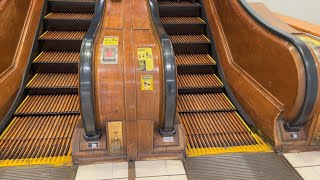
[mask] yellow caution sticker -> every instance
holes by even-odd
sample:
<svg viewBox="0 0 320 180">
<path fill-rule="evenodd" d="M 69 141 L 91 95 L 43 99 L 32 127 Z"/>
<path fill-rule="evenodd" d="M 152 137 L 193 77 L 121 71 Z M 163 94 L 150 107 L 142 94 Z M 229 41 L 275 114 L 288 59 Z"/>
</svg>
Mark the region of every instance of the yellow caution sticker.
<svg viewBox="0 0 320 180">
<path fill-rule="evenodd" d="M 112 46 L 118 46 L 119 38 L 120 37 L 114 36 L 105 36 L 103 41 L 103 45 Z"/>
<path fill-rule="evenodd" d="M 154 64 L 152 52 L 152 48 L 150 47 L 139 47 L 138 49 L 137 47 L 138 54 L 138 58 L 139 70 L 142 71 L 153 71 L 154 67 Z"/>
<path fill-rule="evenodd" d="M 153 90 L 153 75 L 141 75 L 141 90 Z"/>
</svg>

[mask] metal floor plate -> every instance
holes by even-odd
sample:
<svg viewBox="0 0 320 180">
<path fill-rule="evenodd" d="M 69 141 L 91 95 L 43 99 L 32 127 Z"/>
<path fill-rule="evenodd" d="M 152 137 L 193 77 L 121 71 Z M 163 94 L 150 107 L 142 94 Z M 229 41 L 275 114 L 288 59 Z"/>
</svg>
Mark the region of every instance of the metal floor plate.
<svg viewBox="0 0 320 180">
<path fill-rule="evenodd" d="M 62 166 L 58 167 L 52 166 L 45 166 L 41 165 L 39 166 L 28 166 L 6 167 L 1 167 L 0 170 L 0 179 L 3 180 L 22 180 L 20 179 L 27 180 L 73 180 L 75 179 L 76 171 L 76 167 L 72 166 Z"/>
<path fill-rule="evenodd" d="M 235 154 L 229 154 L 210 156 L 203 156 L 199 157 L 187 158 L 185 161 L 186 170 L 189 180 L 245 180 L 289 180 L 302 179 L 294 169 L 289 166 L 285 160 L 281 157 L 276 156 L 274 153 L 239 153 Z"/>
</svg>

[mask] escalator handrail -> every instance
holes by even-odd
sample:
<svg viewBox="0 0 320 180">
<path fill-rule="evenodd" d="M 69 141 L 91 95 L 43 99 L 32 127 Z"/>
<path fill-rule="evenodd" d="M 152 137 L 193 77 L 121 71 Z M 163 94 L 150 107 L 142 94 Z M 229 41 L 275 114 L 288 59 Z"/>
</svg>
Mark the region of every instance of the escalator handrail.
<svg viewBox="0 0 320 180">
<path fill-rule="evenodd" d="M 318 86 L 317 67 L 311 52 L 307 45 L 303 41 L 291 34 L 281 30 L 279 28 L 275 27 L 258 15 L 250 6 L 245 0 L 239 0 L 240 4 L 247 13 L 260 25 L 277 36 L 289 42 L 295 46 L 299 53 L 301 57 L 305 69 L 306 83 L 306 87 L 304 101 L 300 111 L 295 120 L 294 120 L 285 124 L 285 129 L 289 131 L 298 131 L 302 126 L 306 122 L 307 122 L 312 112 L 315 105 L 318 92 Z"/>
<path fill-rule="evenodd" d="M 98 140 L 101 135 L 100 131 L 97 129 L 95 119 L 96 119 L 94 97 L 94 79 L 93 75 L 94 71 L 93 71 L 95 43 L 95 39 L 98 31 L 101 25 L 101 20 L 103 16 L 104 12 L 104 8 L 105 0 L 97 0 L 96 2 L 94 14 L 91 24 L 83 40 L 81 47 L 80 53 L 79 74 L 79 88 L 80 102 L 81 116 L 85 131 L 84 137 L 85 135 L 86 140 Z"/>
<path fill-rule="evenodd" d="M 160 16 L 159 14 L 157 0 L 149 0 L 149 3 L 153 25 L 153 26 L 160 41 L 161 45 L 162 55 L 163 59 L 164 75 L 164 83 L 163 81 L 164 87 L 164 121 L 163 125 L 160 129 L 160 133 L 164 136 L 171 136 L 176 132 L 174 125 L 176 117 L 177 90 L 177 86 L 176 77 L 177 79 L 176 71 L 175 56 L 172 44 L 169 36 L 166 32 L 160 20 Z"/>
</svg>

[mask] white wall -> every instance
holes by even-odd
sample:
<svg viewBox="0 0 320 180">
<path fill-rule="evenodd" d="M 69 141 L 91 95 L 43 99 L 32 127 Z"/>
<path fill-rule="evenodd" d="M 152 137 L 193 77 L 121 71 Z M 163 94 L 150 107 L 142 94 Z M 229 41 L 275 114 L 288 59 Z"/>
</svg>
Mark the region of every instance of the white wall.
<svg viewBox="0 0 320 180">
<path fill-rule="evenodd" d="M 249 2 L 263 2 L 271 11 L 278 12 L 282 14 L 307 21 L 316 24 L 320 25 L 320 0 L 246 0 Z"/>
</svg>

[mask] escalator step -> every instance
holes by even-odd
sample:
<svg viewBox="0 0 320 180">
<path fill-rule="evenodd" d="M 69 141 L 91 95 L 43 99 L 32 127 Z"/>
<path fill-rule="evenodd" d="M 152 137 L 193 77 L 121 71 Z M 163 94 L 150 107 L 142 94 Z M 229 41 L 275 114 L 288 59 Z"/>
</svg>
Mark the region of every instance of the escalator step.
<svg viewBox="0 0 320 180">
<path fill-rule="evenodd" d="M 86 32 L 84 31 L 46 31 L 45 33 L 41 35 L 39 39 L 44 40 L 81 40 L 83 39 Z"/>
<path fill-rule="evenodd" d="M 48 0 L 52 2 L 52 1 L 63 2 L 94 2 L 97 0 Z"/>
<path fill-rule="evenodd" d="M 187 1 L 182 1 L 178 2 L 174 1 L 158 1 L 158 5 L 161 6 L 200 6 L 200 4 L 198 3 L 194 3 Z"/>
<path fill-rule="evenodd" d="M 46 15 L 44 19 L 61 19 L 78 20 L 91 20 L 93 17 L 93 13 L 51 13 L 47 15 Z"/>
<path fill-rule="evenodd" d="M 210 55 L 206 54 L 179 54 L 181 55 L 176 55 L 175 58 L 176 64 L 179 66 L 187 66 L 204 65 L 215 65 L 216 63 L 211 57 Z"/>
<path fill-rule="evenodd" d="M 202 148 L 221 147 L 244 146 L 257 144 L 256 140 L 252 137 L 251 132 L 242 122 L 239 116 L 236 112 L 212 112 L 208 113 L 180 113 L 179 115 L 180 119 L 184 126 L 186 130 L 188 142 L 192 148 Z"/>
<path fill-rule="evenodd" d="M 173 43 L 210 43 L 210 41 L 205 35 L 201 34 L 202 35 L 170 35 L 170 39 L 172 42 Z"/>
<path fill-rule="evenodd" d="M 212 88 L 219 87 L 219 88 L 223 87 L 223 85 L 222 83 L 215 74 L 181 74 L 179 75 L 178 76 L 178 80 L 177 85 L 178 83 L 178 88 L 206 88 L 210 87 Z"/>
<path fill-rule="evenodd" d="M 209 94 L 181 94 L 178 96 L 177 107 L 177 111 L 180 112 L 195 112 L 214 111 L 231 111 L 235 110 L 235 108 L 225 95 L 224 93 L 211 93 Z"/>
<path fill-rule="evenodd" d="M 64 158 L 71 156 L 71 139 L 74 129 L 76 123 L 79 117 L 78 115 L 70 115 L 66 116 L 37 116 L 15 117 L 12 121 L 9 127 L 12 127 L 5 131 L 1 137 L 0 142 L 0 160 L 8 160 L 15 161 L 16 158 L 21 164 L 28 163 L 23 161 L 28 161 L 33 160 L 29 158 L 53 158 L 57 157 Z M 42 161 L 46 162 L 49 160 L 41 159 Z M 61 159 L 62 161 L 66 161 L 65 159 Z"/>
<path fill-rule="evenodd" d="M 78 114 L 79 112 L 79 100 L 78 95 L 30 95 L 25 98 L 23 102 L 17 110 L 16 109 L 15 115 L 54 115 L 59 113 L 60 114 Z"/>
<path fill-rule="evenodd" d="M 78 52 L 68 52 L 50 51 L 43 51 L 38 57 L 34 59 L 33 63 L 78 63 L 80 60 L 80 53 Z"/>
<path fill-rule="evenodd" d="M 27 88 L 61 88 L 65 87 L 66 88 L 71 87 L 75 87 L 75 89 L 78 85 L 78 75 L 75 73 L 37 73 L 27 85 Z"/>
<path fill-rule="evenodd" d="M 205 24 L 205 22 L 199 17 L 161 17 L 161 23 L 166 24 Z"/>
</svg>

